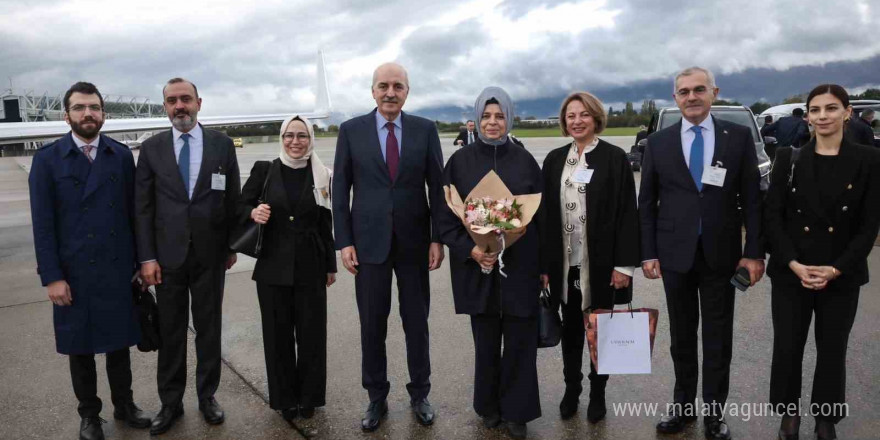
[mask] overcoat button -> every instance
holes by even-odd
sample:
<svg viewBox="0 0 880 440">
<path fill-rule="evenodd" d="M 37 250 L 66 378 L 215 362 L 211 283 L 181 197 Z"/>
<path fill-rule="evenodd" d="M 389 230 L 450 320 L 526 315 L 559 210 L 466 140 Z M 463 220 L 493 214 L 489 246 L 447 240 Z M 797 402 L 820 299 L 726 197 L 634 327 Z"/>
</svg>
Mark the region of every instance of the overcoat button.
<svg viewBox="0 0 880 440">
<path fill-rule="evenodd" d="M 804 232 L 808 232 L 810 231 L 809 227 L 805 226 L 804 228 Z"/>
<path fill-rule="evenodd" d="M 834 232 L 834 228 L 833 227 L 829 227 L 828 230 L 829 233 L 833 233 Z"/>
<path fill-rule="evenodd" d="M 847 210 L 848 212 L 848 208 L 847 206 L 843 206 L 842 209 L 842 211 L 846 212 Z"/>
<path fill-rule="evenodd" d="M 851 190 L 852 188 L 852 184 L 848 184 L 847 187 L 848 190 Z"/>
<path fill-rule="evenodd" d="M 289 221 L 292 221 L 290 222 L 294 221 L 294 216 L 290 216 L 289 219 Z"/>
</svg>

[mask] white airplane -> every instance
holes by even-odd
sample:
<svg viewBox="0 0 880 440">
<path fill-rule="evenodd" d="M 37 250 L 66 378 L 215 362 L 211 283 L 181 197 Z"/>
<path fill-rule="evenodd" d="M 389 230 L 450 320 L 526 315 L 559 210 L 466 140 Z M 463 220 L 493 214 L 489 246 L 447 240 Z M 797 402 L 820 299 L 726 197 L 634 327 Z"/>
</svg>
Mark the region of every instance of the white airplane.
<svg viewBox="0 0 880 440">
<path fill-rule="evenodd" d="M 143 142 L 147 139 L 153 135 L 153 132 L 144 132 L 141 136 L 134 140 L 125 140 L 119 141 L 123 144 L 127 146 L 132 150 L 139 149 Z"/>
<path fill-rule="evenodd" d="M 315 107 L 313 111 L 303 112 L 289 112 L 281 114 L 219 116 L 198 116 L 198 122 L 207 127 L 223 126 L 252 125 L 277 122 L 281 122 L 292 114 L 299 114 L 310 119 L 323 119 L 329 117 L 331 106 L 324 65 L 323 52 L 319 50 L 317 64 L 317 86 Z M 40 121 L 31 122 L 0 123 L 0 145 L 5 144 L 53 140 L 66 134 L 70 129 L 69 125 L 63 121 Z M 138 132 L 145 131 L 159 131 L 171 128 L 170 120 L 165 116 L 155 118 L 139 118 L 105 119 L 101 132 L 105 134 Z M 130 141 L 139 143 L 143 140 L 139 139 L 135 141 Z"/>
</svg>

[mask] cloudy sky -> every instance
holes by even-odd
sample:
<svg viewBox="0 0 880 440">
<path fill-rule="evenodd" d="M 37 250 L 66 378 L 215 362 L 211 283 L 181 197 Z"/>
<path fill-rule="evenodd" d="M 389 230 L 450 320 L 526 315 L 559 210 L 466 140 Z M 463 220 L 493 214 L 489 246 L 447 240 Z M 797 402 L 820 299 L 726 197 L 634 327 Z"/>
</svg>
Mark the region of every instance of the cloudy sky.
<svg viewBox="0 0 880 440">
<path fill-rule="evenodd" d="M 555 99 L 575 89 L 594 90 L 606 103 L 641 99 L 631 91 L 645 89 L 644 95 L 669 96 L 656 85 L 671 88 L 671 78 L 678 69 L 697 64 L 746 84 L 752 72 L 764 74 L 765 82 L 727 95 L 722 81 L 722 97 L 777 100 L 788 77 L 808 71 L 854 89 L 880 85 L 880 72 L 874 68 L 880 59 L 880 2 L 876 0 L 777 0 L 773 1 L 639 0 L 576 1 L 502 0 L 417 2 L 396 0 L 259 1 L 186 1 L 0 0 L 3 22 L 0 33 L 0 89 L 29 90 L 59 94 L 78 79 L 96 83 L 103 93 L 142 96 L 159 103 L 163 81 L 175 75 L 194 80 L 204 100 L 203 115 L 280 112 L 310 109 L 314 102 L 316 52 L 323 48 L 334 111 L 351 116 L 374 107 L 369 90 L 372 71 L 381 62 L 395 60 L 408 67 L 412 92 L 405 109 L 418 113 L 437 108 L 467 107 L 485 85 L 501 85 L 519 102 Z M 822 69 L 829 65 L 837 66 L 834 74 Z"/>
</svg>

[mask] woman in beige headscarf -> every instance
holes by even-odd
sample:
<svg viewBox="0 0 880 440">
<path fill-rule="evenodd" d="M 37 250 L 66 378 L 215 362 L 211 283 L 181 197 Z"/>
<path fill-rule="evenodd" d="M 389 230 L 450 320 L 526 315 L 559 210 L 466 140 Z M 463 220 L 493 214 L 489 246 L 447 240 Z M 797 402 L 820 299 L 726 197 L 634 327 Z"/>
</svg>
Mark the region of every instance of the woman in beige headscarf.
<svg viewBox="0 0 880 440">
<path fill-rule="evenodd" d="M 326 321 L 327 311 L 326 288 L 335 282 L 336 263 L 333 239 L 330 197 L 330 172 L 322 163 L 316 153 L 312 126 L 308 119 L 297 115 L 286 119 L 281 126 L 279 159 L 256 162 L 242 190 L 241 202 L 253 221 L 264 225 L 262 249 L 251 278 L 256 281 L 261 313 L 270 402 L 270 407 L 278 411 L 288 421 L 299 415 L 308 418 L 313 416 L 316 407 L 324 406 L 326 383 Z"/>
</svg>

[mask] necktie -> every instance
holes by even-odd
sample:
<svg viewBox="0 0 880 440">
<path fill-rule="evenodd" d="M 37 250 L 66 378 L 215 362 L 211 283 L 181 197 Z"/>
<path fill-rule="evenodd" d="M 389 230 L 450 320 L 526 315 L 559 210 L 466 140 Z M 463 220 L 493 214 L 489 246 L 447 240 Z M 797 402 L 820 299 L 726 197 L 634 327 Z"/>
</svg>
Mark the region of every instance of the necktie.
<svg viewBox="0 0 880 440">
<path fill-rule="evenodd" d="M 473 132 L 468 132 L 468 144 L 470 144 L 474 142 L 473 137 Z"/>
<path fill-rule="evenodd" d="M 704 163 L 703 164 L 704 152 L 704 142 L 701 131 L 702 127 L 698 126 L 694 126 L 690 129 L 695 132 L 695 137 L 691 147 L 689 159 L 689 167 L 691 175 L 697 187 L 698 191 L 702 191 L 703 185 L 701 181 L 703 173 Z"/>
<path fill-rule="evenodd" d="M 92 164 L 93 160 L 90 153 L 94 147 L 91 145 L 85 145 L 81 148 L 86 157 L 89 161 Z"/>
<path fill-rule="evenodd" d="M 190 134 L 185 133 L 180 136 L 183 140 L 183 146 L 179 154 L 178 161 L 178 167 L 187 193 L 189 196 L 190 164 L 190 147 L 189 142 Z"/>
<path fill-rule="evenodd" d="M 399 157 L 399 149 L 398 142 L 394 130 L 394 124 L 389 121 L 386 125 L 388 132 L 386 139 L 386 164 L 392 180 L 393 182 L 396 178 L 398 169 Z"/>
</svg>

